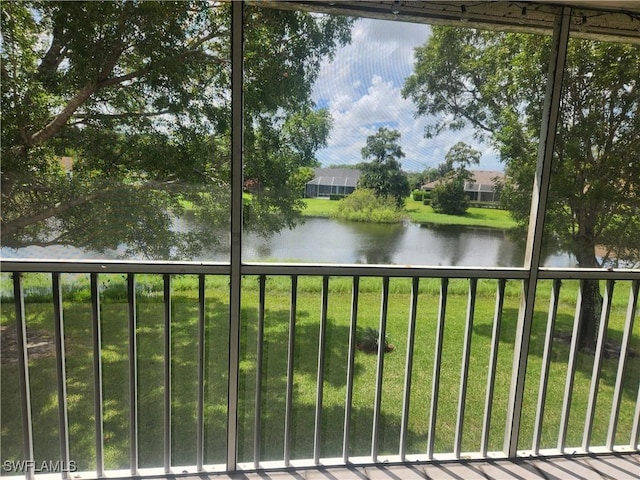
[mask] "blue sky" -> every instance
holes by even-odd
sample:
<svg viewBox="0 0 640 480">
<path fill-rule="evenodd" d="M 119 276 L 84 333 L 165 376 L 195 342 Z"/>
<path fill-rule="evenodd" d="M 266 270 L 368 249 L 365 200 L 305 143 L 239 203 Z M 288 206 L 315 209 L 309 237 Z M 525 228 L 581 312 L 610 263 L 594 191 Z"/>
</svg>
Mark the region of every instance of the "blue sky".
<svg viewBox="0 0 640 480">
<path fill-rule="evenodd" d="M 367 136 L 374 134 L 380 126 L 398 130 L 402 134 L 399 143 L 406 155 L 402 162 L 406 171 L 421 171 L 428 167 L 433 167 L 442 162 L 447 151 L 458 141 L 464 141 L 483 153 L 479 169 L 492 170 L 503 170 L 496 153 L 490 147 L 475 140 L 471 129 L 453 132 L 447 131 L 432 139 L 424 138 L 424 127 L 430 123 L 428 118 L 415 116 L 416 109 L 411 99 L 402 99 L 401 90 L 405 80 L 412 72 L 414 48 L 424 44 L 430 35 L 430 27 L 426 25 L 368 19 L 360 19 L 352 26 L 352 43 L 338 50 L 333 60 L 324 62 L 314 88 L 313 99 L 318 107 L 328 108 L 333 118 L 333 127 L 327 147 L 317 152 L 317 157 L 323 166 L 334 164 L 354 164 L 362 161 L 360 150 L 365 145 Z"/>
</svg>

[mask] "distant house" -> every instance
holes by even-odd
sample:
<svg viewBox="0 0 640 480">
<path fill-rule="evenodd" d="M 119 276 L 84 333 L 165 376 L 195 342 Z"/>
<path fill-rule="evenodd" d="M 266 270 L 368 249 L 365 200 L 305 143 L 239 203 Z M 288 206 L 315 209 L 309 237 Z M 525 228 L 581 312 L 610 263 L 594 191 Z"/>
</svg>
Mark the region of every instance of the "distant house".
<svg viewBox="0 0 640 480">
<path fill-rule="evenodd" d="M 309 198 L 324 197 L 328 197 L 335 194 L 344 195 L 348 195 L 354 191 L 358 183 L 361 173 L 359 169 L 339 168 L 317 168 L 314 170 L 315 178 L 306 184 L 305 193 L 305 197 Z"/>
<path fill-rule="evenodd" d="M 67 178 L 71 179 L 73 172 L 74 158 L 70 156 L 63 156 L 59 158 L 60 167 L 61 166 L 64 170 L 67 177 Z"/>
<path fill-rule="evenodd" d="M 495 202 L 499 201 L 499 194 L 497 191 L 497 184 L 504 179 L 504 173 L 497 171 L 471 170 L 472 179 L 465 184 L 465 192 L 471 201 L 490 202 Z M 432 191 L 439 182 L 438 180 L 426 184 L 421 187 L 423 191 Z"/>
</svg>

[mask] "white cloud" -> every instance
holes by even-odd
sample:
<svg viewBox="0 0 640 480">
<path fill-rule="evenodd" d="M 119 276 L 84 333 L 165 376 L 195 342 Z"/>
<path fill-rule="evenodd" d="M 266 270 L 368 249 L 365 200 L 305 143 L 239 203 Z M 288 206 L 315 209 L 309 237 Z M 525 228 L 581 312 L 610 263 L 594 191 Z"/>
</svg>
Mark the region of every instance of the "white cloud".
<svg viewBox="0 0 640 480">
<path fill-rule="evenodd" d="M 403 160 L 403 165 L 406 170 L 418 171 L 441 162 L 449 148 L 459 141 L 465 141 L 484 153 L 481 168 L 499 169 L 495 153 L 489 147 L 474 140 L 471 129 L 458 132 L 447 132 L 433 139 L 424 139 L 424 130 L 429 120 L 423 117 L 415 118 L 415 107 L 410 99 L 402 99 L 401 90 L 405 80 L 413 70 L 413 49 L 425 43 L 430 34 L 430 27 L 426 25 L 366 19 L 361 19 L 355 23 L 352 32 L 352 42 L 337 52 L 333 61 L 323 63 L 312 97 L 318 105 L 328 108 L 332 115 L 334 124 L 327 148 L 320 150 L 317 156 L 323 165 L 338 164 L 354 164 L 362 161 L 360 151 L 366 142 L 366 137 L 373 134 L 381 126 L 398 130 L 401 134 L 400 144 L 406 156 Z"/>
</svg>

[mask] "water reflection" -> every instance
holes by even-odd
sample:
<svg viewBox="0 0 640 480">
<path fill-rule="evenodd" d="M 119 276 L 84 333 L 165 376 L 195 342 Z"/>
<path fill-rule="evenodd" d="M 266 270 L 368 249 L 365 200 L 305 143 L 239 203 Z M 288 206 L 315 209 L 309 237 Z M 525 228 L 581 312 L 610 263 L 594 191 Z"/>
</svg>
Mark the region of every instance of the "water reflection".
<svg viewBox="0 0 640 480">
<path fill-rule="evenodd" d="M 429 248 L 439 253 L 440 258 L 430 264 L 445 266 L 471 265 L 504 267 L 523 266 L 525 242 L 520 242 L 506 231 L 479 227 L 462 227 L 451 225 L 431 225 L 421 225 L 423 233 L 428 239 Z"/>
<path fill-rule="evenodd" d="M 393 256 L 400 246 L 402 242 L 406 230 L 402 225 L 394 224 L 392 225 L 374 224 L 349 223 L 343 225 L 350 230 L 354 240 L 355 259 L 353 263 L 374 264 L 389 264 L 393 263 Z"/>
<path fill-rule="evenodd" d="M 523 267 L 525 246 L 524 235 L 493 229 L 453 226 L 405 224 L 394 224 L 390 225 L 341 222 L 323 218 L 311 218 L 292 230 L 286 230 L 267 238 L 251 233 L 245 235 L 243 242 L 243 261 L 273 261 L 315 263 L 421 265 L 436 266 Z M 2 256 L 6 258 L 55 258 L 64 259 L 92 258 L 109 259 L 122 258 L 118 250 L 107 254 L 62 247 L 30 247 L 18 250 L 2 249 Z M 192 260 L 229 262 L 228 233 L 225 233 Z M 576 267 L 575 259 L 565 252 L 556 252 L 547 248 L 542 265 L 558 267 Z M 202 227 L 195 217 L 184 217 L 174 224 L 174 228 L 189 232 L 198 232 Z M 134 260 L 150 260 L 146 258 L 130 258 Z"/>
<path fill-rule="evenodd" d="M 337 263 L 397 264 L 404 265 L 519 267 L 523 266 L 525 247 L 523 235 L 500 230 L 474 227 L 411 224 L 397 225 L 370 224 L 342 222 L 319 218 L 308 220 L 294 230 L 281 232 L 267 240 L 251 235 L 246 236 L 243 257 L 245 261 L 272 260 Z M 544 263 L 550 266 L 575 266 L 575 260 L 565 252 L 549 252 L 545 256 Z"/>
</svg>

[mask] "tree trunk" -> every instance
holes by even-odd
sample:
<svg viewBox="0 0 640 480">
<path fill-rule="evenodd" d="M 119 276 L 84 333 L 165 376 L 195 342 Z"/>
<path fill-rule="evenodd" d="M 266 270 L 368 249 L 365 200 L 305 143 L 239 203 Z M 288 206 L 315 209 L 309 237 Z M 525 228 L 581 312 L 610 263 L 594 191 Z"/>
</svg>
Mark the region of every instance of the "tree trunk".
<svg viewBox="0 0 640 480">
<path fill-rule="evenodd" d="M 582 285 L 582 302 L 580 311 L 579 326 L 579 349 L 588 352 L 592 352 L 595 350 L 596 340 L 602 305 L 602 298 L 600 291 L 599 280 L 595 279 L 584 279 Z M 599 266 L 595 256 L 595 246 L 592 241 L 576 241 L 576 255 L 580 268 L 594 268 Z"/>
</svg>

